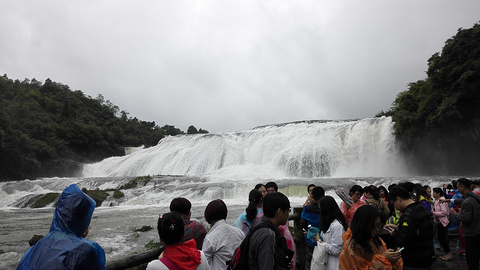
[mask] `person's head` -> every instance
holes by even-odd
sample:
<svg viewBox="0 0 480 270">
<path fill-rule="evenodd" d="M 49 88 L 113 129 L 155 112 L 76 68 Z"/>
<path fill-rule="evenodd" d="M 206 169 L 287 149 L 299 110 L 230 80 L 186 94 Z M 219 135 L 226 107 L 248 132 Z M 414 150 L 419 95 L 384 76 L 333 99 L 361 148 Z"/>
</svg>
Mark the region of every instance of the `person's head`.
<svg viewBox="0 0 480 270">
<path fill-rule="evenodd" d="M 366 195 L 366 197 L 368 192 L 368 196 L 370 196 L 377 200 L 380 198 L 380 195 L 377 187 L 373 185 L 370 185 L 364 188 L 364 192 Z"/>
<path fill-rule="evenodd" d="M 472 181 L 473 185 L 472 183 L 472 189 L 475 189 L 480 188 L 480 179 L 476 179 Z"/>
<path fill-rule="evenodd" d="M 211 225 L 220 220 L 226 219 L 227 217 L 228 212 L 226 204 L 221 199 L 217 199 L 210 202 L 205 209 L 204 214 L 205 220 Z"/>
<path fill-rule="evenodd" d="M 285 225 L 288 220 L 290 209 L 290 203 L 288 199 L 284 194 L 278 192 L 271 194 L 267 194 L 264 199 L 263 206 L 263 211 L 265 216 L 271 219 L 275 219 L 277 225 Z"/>
<path fill-rule="evenodd" d="M 336 219 L 341 223 L 345 230 L 347 230 L 348 226 L 344 216 L 342 213 L 333 197 L 329 196 L 324 196 L 319 200 L 321 217 L 320 220 L 320 231 L 326 232 L 329 228 L 332 222 Z"/>
<path fill-rule="evenodd" d="M 410 193 L 410 195 L 413 199 L 414 193 L 415 184 L 411 182 L 407 182 L 409 181 L 401 183 L 398 185 L 403 188 L 409 193 Z"/>
<path fill-rule="evenodd" d="M 424 185 L 423 187 L 427 194 L 431 195 L 432 194 L 432 190 L 430 186 L 428 185 Z"/>
<path fill-rule="evenodd" d="M 75 235 L 79 237 L 86 237 L 91 219 L 96 205 L 95 201 L 81 190 L 76 184 L 72 184 L 64 189 L 59 199 L 55 208 L 53 219 L 51 224 L 50 231 L 57 230 Z"/>
<path fill-rule="evenodd" d="M 431 199 L 431 195 L 427 193 L 423 186 L 422 185 L 417 183 L 418 184 L 414 184 L 414 188 L 415 200 L 417 202 L 419 202 L 424 199 Z"/>
<path fill-rule="evenodd" d="M 321 198 L 325 196 L 325 191 L 322 187 L 318 186 L 314 187 L 311 193 L 313 200 L 318 202 Z"/>
<path fill-rule="evenodd" d="M 389 194 L 388 199 L 390 203 L 391 204 L 397 209 L 402 212 L 403 212 L 406 207 L 407 206 L 412 203 L 414 203 L 414 201 L 411 197 L 410 193 L 407 190 L 400 186 L 397 187 L 392 189 Z"/>
<path fill-rule="evenodd" d="M 452 183 L 453 189 L 455 189 L 455 191 L 458 187 L 457 183 L 458 185 L 457 180 L 453 180 L 451 181 Z"/>
<path fill-rule="evenodd" d="M 267 189 L 266 189 L 265 185 L 264 185 L 260 183 L 261 184 L 257 184 L 254 189 L 255 189 L 259 190 L 262 194 L 263 197 L 265 197 L 267 193 Z"/>
<path fill-rule="evenodd" d="M 173 212 L 177 212 L 184 216 L 190 216 L 191 204 L 189 200 L 185 198 L 179 197 L 173 199 L 170 204 L 170 211 Z"/>
<path fill-rule="evenodd" d="M 316 185 L 312 184 L 309 184 L 307 188 L 307 190 L 308 194 L 312 194 L 311 193 L 314 187 L 315 189 Z"/>
<path fill-rule="evenodd" d="M 461 179 L 458 179 L 456 183 L 457 183 L 457 188 L 459 192 L 463 195 L 464 195 L 469 191 L 471 191 L 472 181 L 468 179 L 464 178 L 459 178 Z"/>
<path fill-rule="evenodd" d="M 379 214 L 377 210 L 374 206 L 369 205 L 365 205 L 358 208 L 353 217 L 351 224 L 352 237 L 355 245 L 360 245 L 366 252 L 372 253 L 373 251 L 369 243 L 372 238 L 373 242 L 377 245 L 381 245 L 381 242 L 378 236 L 380 229 L 381 224 L 382 226 L 381 220 Z"/>
<path fill-rule="evenodd" d="M 388 187 L 388 190 L 389 192 L 394 188 L 398 186 L 397 184 L 393 183 L 394 184 L 390 184 Z"/>
<path fill-rule="evenodd" d="M 254 189 L 249 192 L 249 203 L 246 209 L 247 219 L 248 221 L 252 222 L 255 218 L 257 215 L 257 209 L 261 207 L 262 207 L 263 199 L 262 193 L 258 190 Z"/>
<path fill-rule="evenodd" d="M 382 185 L 378 187 L 379 192 L 380 196 L 380 197 L 385 198 L 389 197 L 388 196 L 388 192 L 389 193 L 387 189 L 383 186 Z"/>
<path fill-rule="evenodd" d="M 349 193 L 352 199 L 355 203 L 361 198 L 364 192 L 363 188 L 361 186 L 357 185 L 353 185 L 350 190 Z"/>
<path fill-rule="evenodd" d="M 433 188 L 433 197 L 436 199 L 438 199 L 442 197 L 443 196 L 444 196 L 443 190 L 440 188 Z"/>
<path fill-rule="evenodd" d="M 274 182 L 268 182 L 265 186 L 267 190 L 267 193 L 270 194 L 278 192 L 278 187 L 276 183 Z"/>
<path fill-rule="evenodd" d="M 177 212 L 170 212 L 159 217 L 157 225 L 157 228 L 160 239 L 165 245 L 172 245 L 178 243 L 182 241 L 184 237 L 184 222 L 182 216 Z"/>
</svg>

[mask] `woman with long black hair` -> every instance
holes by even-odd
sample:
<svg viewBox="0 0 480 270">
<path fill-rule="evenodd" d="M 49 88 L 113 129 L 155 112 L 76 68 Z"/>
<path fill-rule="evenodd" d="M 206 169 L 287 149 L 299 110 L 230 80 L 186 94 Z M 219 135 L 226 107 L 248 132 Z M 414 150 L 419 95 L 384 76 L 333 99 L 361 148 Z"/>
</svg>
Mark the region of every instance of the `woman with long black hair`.
<svg viewBox="0 0 480 270">
<path fill-rule="evenodd" d="M 401 252 L 388 249 L 383 241 L 378 235 L 380 228 L 382 225 L 379 214 L 376 208 L 370 205 L 365 205 L 358 208 L 354 215 L 350 227 L 343 236 L 344 244 L 342 251 L 339 258 L 339 269 L 343 269 L 347 270 L 354 269 L 403 269 L 403 262 L 401 258 Z"/>
<path fill-rule="evenodd" d="M 348 228 L 345 218 L 333 197 L 329 196 L 324 196 L 319 200 L 320 208 L 320 229 L 323 240 L 320 237 L 318 233 L 315 239 L 318 246 L 325 245 L 325 251 L 328 256 L 326 266 L 325 264 L 325 269 L 330 270 L 334 270 L 339 268 L 339 257 L 344 243 L 342 237 L 344 233 Z M 312 269 L 315 269 L 315 262 L 316 258 L 312 258 Z"/>
<path fill-rule="evenodd" d="M 261 192 L 256 189 L 252 189 L 249 194 L 249 204 L 246 209 L 234 222 L 233 226 L 238 228 L 242 230 L 246 236 L 250 230 L 253 226 L 254 223 L 258 220 L 260 220 L 263 215 L 262 204 L 263 206 L 263 197 Z"/>
</svg>

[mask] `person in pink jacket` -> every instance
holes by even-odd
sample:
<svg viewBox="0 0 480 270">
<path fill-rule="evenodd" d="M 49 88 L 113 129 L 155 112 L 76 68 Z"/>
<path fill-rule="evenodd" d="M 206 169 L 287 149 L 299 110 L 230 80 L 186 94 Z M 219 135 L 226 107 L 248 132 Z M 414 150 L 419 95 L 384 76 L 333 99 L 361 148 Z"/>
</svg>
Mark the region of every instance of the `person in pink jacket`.
<svg viewBox="0 0 480 270">
<path fill-rule="evenodd" d="M 359 185 L 355 185 L 350 189 L 349 194 L 351 197 L 353 202 L 349 205 L 348 205 L 344 202 L 341 203 L 341 210 L 344 215 L 348 225 L 350 226 L 351 223 L 354 215 L 358 208 L 364 205 L 365 205 L 365 203 L 361 198 L 364 192 L 363 188 Z"/>
<path fill-rule="evenodd" d="M 442 260 L 446 261 L 452 259 L 452 255 L 451 255 L 449 246 L 448 237 L 449 215 L 449 209 L 448 204 L 440 201 L 446 198 L 443 197 L 443 190 L 440 188 L 433 188 L 433 196 L 435 199 L 434 205 L 432 211 L 434 218 L 434 223 L 437 228 L 437 233 L 438 239 L 440 244 L 444 250 L 444 255 L 439 258 Z"/>
</svg>

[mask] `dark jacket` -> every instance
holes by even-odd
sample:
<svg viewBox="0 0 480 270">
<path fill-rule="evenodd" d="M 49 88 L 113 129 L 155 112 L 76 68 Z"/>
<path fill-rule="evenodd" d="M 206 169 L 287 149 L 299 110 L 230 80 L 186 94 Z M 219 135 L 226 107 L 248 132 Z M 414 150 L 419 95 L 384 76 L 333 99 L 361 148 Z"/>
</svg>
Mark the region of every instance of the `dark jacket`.
<svg viewBox="0 0 480 270">
<path fill-rule="evenodd" d="M 288 269 L 288 265 L 285 259 L 288 249 L 287 244 L 285 239 L 266 216 L 263 216 L 254 226 L 254 228 L 262 223 L 267 223 L 268 227 L 260 228 L 252 233 L 250 243 L 248 254 L 249 254 L 249 269 L 252 270 L 260 269 L 264 270 L 266 269 L 270 270 L 277 269 Z"/>
<path fill-rule="evenodd" d="M 472 191 L 470 191 L 464 195 L 462 199 L 460 213 L 456 213 L 455 217 L 462 222 L 462 236 L 467 237 L 475 236 L 480 235 L 480 197 Z M 456 204 L 458 200 L 455 200 Z"/>
<path fill-rule="evenodd" d="M 432 264 L 433 240 L 433 222 L 430 215 L 426 209 L 418 203 L 412 203 L 406 207 L 399 220 L 398 230 L 395 234 L 395 236 L 397 247 L 404 247 L 402 254 L 402 258 L 405 266 L 412 267 L 427 267 Z"/>
<path fill-rule="evenodd" d="M 81 237 L 89 224 L 95 207 L 95 201 L 81 191 L 77 185 L 72 184 L 64 190 L 57 204 L 54 215 L 49 234 L 28 250 L 23 257 L 16 269 L 105 269 L 105 255 L 104 251 L 97 243 Z"/>
</svg>

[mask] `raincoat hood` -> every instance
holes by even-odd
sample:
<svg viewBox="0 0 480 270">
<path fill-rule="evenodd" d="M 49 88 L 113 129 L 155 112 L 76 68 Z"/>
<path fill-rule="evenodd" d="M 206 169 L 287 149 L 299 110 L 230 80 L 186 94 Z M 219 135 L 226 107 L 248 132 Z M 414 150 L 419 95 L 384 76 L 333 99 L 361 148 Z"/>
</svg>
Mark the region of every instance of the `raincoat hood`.
<svg viewBox="0 0 480 270">
<path fill-rule="evenodd" d="M 73 234 L 77 236 L 81 236 L 89 224 L 96 205 L 95 201 L 87 195 L 81 191 L 77 185 L 73 184 L 65 188 L 58 201 L 54 214 L 53 220 L 50 228 L 50 232 L 55 231 L 60 231 Z"/>
<path fill-rule="evenodd" d="M 17 268 L 22 270 L 25 269 L 45 270 L 58 269 L 86 269 L 93 270 L 98 269 L 102 270 L 105 269 L 105 253 L 102 247 L 95 242 L 81 237 L 89 225 L 95 206 L 94 200 L 80 190 L 77 185 L 73 184 L 66 188 L 59 199 L 55 210 L 52 223 L 50 229 L 50 233 L 33 246 L 29 248 L 21 260 Z"/>
</svg>

